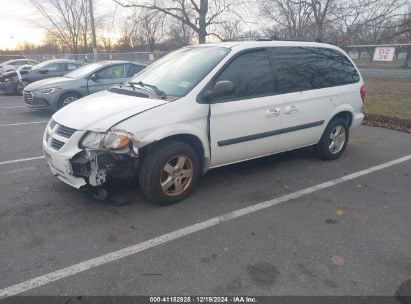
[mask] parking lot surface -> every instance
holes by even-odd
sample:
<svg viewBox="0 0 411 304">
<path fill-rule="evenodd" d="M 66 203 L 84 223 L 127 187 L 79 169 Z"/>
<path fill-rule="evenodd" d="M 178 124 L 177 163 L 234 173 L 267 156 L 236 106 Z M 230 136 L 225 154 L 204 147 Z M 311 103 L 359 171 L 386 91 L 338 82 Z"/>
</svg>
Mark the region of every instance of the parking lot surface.
<svg viewBox="0 0 411 304">
<path fill-rule="evenodd" d="M 259 295 L 392 295 L 411 278 L 411 159 L 382 169 L 279 203 L 267 208 L 237 217 L 129 255 L 46 284 L 40 284 L 20 291 L 25 295 L 224 295 L 236 294 Z M 411 154 L 411 134 L 364 126 L 352 134 L 347 150 L 338 161 L 326 162 L 317 160 L 311 147 L 212 170 L 203 177 L 191 196 L 181 203 L 166 207 L 154 206 L 144 199 L 135 181 L 118 181 L 109 185 L 110 201 L 99 201 L 66 185 L 51 174 L 43 158 L 23 160 L 42 156 L 41 137 L 50 114 L 24 108 L 21 96 L 0 96 L 0 291 L 11 286 L 151 239 L 244 208 L 252 206 L 400 158 Z"/>
</svg>

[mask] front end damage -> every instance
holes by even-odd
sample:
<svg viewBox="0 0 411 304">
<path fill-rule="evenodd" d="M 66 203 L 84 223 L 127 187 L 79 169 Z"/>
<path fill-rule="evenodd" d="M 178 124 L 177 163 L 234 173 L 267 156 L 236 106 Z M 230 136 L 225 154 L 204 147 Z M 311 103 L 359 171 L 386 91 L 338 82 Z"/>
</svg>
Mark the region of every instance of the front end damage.
<svg viewBox="0 0 411 304">
<path fill-rule="evenodd" d="M 102 196 L 102 187 L 104 183 L 111 178 L 132 178 L 136 176 L 137 170 L 139 163 L 137 149 L 133 149 L 131 143 L 130 146 L 120 151 L 112 151 L 100 149 L 96 150 L 91 150 L 86 148 L 72 157 L 69 161 L 71 166 L 73 176 L 83 178 L 86 180 L 87 184 L 84 188 L 86 190 L 90 190 L 93 195 Z"/>
<path fill-rule="evenodd" d="M 136 140 L 133 135 L 122 130 L 109 130 L 105 132 L 101 132 L 77 130 L 58 123 L 52 119 L 48 124 L 44 133 L 43 140 L 43 149 L 45 158 L 53 174 L 67 184 L 78 189 L 85 190 L 90 190 L 96 196 L 100 198 L 107 195 L 102 195 L 105 191 L 102 186 L 111 178 L 131 178 L 136 177 L 139 164 L 139 150 L 141 143 Z"/>
</svg>

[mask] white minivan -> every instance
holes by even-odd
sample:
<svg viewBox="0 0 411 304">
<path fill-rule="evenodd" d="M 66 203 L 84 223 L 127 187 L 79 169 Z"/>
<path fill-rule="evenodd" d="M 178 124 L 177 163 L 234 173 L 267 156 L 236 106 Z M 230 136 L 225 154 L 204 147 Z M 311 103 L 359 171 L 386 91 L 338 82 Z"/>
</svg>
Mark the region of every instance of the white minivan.
<svg viewBox="0 0 411 304">
<path fill-rule="evenodd" d="M 348 142 L 349 132 L 360 126 L 364 117 L 362 110 L 365 94 L 365 88 L 360 73 L 344 51 L 332 45 L 308 42 L 268 41 L 249 41 L 245 42 L 229 42 L 191 46 L 177 50 L 160 59 L 124 83 L 108 90 L 82 98 L 55 113 L 46 128 L 43 140 L 44 153 L 53 174 L 75 188 L 91 190 L 97 196 L 103 197 L 107 194 L 102 186 L 108 179 L 120 177 L 138 177 L 140 188 L 144 195 L 153 202 L 162 205 L 170 204 L 184 199 L 194 187 L 199 176 L 213 168 L 302 147 L 313 145 L 322 159 L 331 160 L 338 158 L 343 152 Z"/>
</svg>

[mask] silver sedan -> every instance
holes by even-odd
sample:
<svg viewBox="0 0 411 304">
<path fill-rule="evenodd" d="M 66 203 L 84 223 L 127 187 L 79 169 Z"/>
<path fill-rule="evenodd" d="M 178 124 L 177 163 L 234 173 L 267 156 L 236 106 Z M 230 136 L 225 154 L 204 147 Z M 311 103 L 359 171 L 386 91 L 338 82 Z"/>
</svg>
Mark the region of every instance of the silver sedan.
<svg viewBox="0 0 411 304">
<path fill-rule="evenodd" d="M 82 97 L 93 93 L 107 89 L 114 85 L 123 83 L 129 78 L 142 70 L 147 66 L 125 61 L 103 61 L 86 65 L 74 71 L 69 73 L 62 77 L 58 77 L 37 81 L 25 87 L 23 96 L 25 105 L 34 109 L 46 109 L 53 112 Z"/>
</svg>

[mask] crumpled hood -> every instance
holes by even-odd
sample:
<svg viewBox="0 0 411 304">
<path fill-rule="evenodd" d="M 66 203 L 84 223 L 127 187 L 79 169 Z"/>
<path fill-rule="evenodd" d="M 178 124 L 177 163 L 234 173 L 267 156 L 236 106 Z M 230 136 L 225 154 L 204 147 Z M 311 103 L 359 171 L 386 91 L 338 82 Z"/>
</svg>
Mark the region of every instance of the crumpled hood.
<svg viewBox="0 0 411 304">
<path fill-rule="evenodd" d="M 125 119 L 137 114 L 168 102 L 167 100 L 161 100 L 124 95 L 107 91 L 103 91 L 80 99 L 61 109 L 53 115 L 53 119 L 58 123 L 77 130 L 85 130 L 105 132 L 114 125 Z"/>
<path fill-rule="evenodd" d="M 31 91 L 34 90 L 41 88 L 57 86 L 62 83 L 74 81 L 75 79 L 63 77 L 52 77 L 54 78 L 50 78 L 37 81 L 25 87 L 25 90 Z"/>
<path fill-rule="evenodd" d="M 3 73 L 0 75 L 4 77 L 4 78 L 8 78 L 12 77 L 17 76 L 17 72 L 15 71 L 11 71 Z"/>
</svg>

